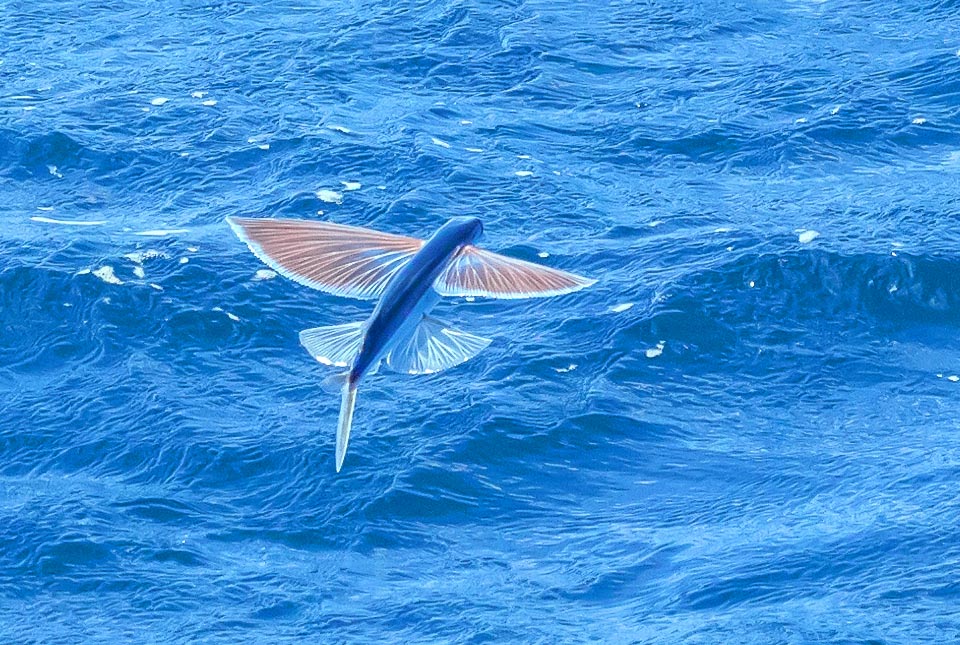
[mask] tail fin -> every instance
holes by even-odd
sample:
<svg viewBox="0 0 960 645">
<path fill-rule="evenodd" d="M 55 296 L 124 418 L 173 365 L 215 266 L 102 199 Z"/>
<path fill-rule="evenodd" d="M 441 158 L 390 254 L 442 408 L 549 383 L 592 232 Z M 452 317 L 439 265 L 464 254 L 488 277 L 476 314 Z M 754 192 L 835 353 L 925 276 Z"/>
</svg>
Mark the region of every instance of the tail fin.
<svg viewBox="0 0 960 645">
<path fill-rule="evenodd" d="M 343 463 L 348 444 L 355 404 L 356 394 L 356 385 L 350 382 L 349 378 L 343 382 L 341 405 L 339 416 L 336 444 L 336 472 L 340 471 Z"/>
</svg>

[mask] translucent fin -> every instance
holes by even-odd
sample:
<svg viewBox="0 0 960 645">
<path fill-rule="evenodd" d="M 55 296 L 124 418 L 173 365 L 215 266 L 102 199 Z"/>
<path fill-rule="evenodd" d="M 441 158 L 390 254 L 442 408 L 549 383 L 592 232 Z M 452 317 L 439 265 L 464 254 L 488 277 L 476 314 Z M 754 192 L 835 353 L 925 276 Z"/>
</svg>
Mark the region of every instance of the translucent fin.
<svg viewBox="0 0 960 645">
<path fill-rule="evenodd" d="M 336 471 L 340 473 L 348 445 L 354 411 L 356 396 L 356 387 L 347 380 L 343 383 L 342 396 L 338 424 L 336 443 Z"/>
<path fill-rule="evenodd" d="M 286 277 L 309 287 L 340 296 L 364 299 L 374 299 L 380 297 L 389 281 L 423 246 L 423 240 L 328 222 L 286 219 L 248 218 L 228 217 L 227 221 L 239 238 L 246 243 L 252 252 L 266 264 Z"/>
<path fill-rule="evenodd" d="M 299 337 L 301 343 L 316 360 L 325 365 L 340 367 L 349 367 L 360 350 L 365 330 L 365 321 L 360 321 L 338 325 L 307 329 L 300 332 Z"/>
<path fill-rule="evenodd" d="M 387 366 L 394 371 L 415 374 L 426 374 L 438 372 L 460 364 L 470 359 L 491 343 L 492 340 L 456 330 L 445 328 L 444 323 L 426 316 L 418 326 L 409 342 L 392 350 L 387 359 Z"/>
<path fill-rule="evenodd" d="M 435 281 L 434 288 L 443 296 L 476 296 L 507 299 L 553 296 L 569 293 L 594 284 L 595 280 L 487 251 L 467 244 Z"/>
<path fill-rule="evenodd" d="M 349 376 L 349 372 L 345 372 L 332 374 L 324 378 L 321 383 L 321 386 L 324 391 L 330 394 L 336 394 L 341 393 L 344 384 Z"/>
</svg>

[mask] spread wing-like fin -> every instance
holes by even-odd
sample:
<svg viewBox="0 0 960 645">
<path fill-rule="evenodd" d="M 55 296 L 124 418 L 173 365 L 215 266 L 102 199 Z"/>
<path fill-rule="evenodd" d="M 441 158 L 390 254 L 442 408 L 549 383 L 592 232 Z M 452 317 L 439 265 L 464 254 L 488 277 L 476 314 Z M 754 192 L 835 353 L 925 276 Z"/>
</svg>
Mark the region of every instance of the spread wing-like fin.
<svg viewBox="0 0 960 645">
<path fill-rule="evenodd" d="M 300 332 L 299 337 L 301 343 L 316 360 L 325 365 L 341 367 L 349 367 L 352 363 L 360 350 L 364 335 L 364 321 L 307 329 Z"/>
<path fill-rule="evenodd" d="M 396 347 L 387 358 L 387 366 L 394 371 L 415 374 L 426 374 L 438 372 L 460 364 L 470 359 L 490 344 L 491 340 L 464 332 L 444 327 L 444 323 L 426 316 L 418 326 L 410 340 L 404 345 Z"/>
<path fill-rule="evenodd" d="M 339 296 L 363 299 L 374 299 L 381 296 L 389 280 L 423 247 L 423 241 L 415 238 L 385 233 L 363 228 L 321 221 L 257 218 L 240 218 L 228 217 L 227 221 L 237 235 L 258 258 L 282 275 L 306 286 Z"/>
<path fill-rule="evenodd" d="M 595 280 L 484 250 L 472 245 L 465 245 L 436 280 L 434 286 L 437 292 L 445 296 L 476 296 L 507 299 L 554 296 L 569 293 L 594 284 Z"/>
</svg>

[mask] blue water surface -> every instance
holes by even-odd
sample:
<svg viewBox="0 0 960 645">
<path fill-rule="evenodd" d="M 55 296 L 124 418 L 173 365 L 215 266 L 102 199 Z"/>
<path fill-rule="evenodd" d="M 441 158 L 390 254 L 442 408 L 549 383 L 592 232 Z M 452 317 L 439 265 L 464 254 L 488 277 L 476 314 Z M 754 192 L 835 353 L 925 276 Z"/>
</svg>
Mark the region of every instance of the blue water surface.
<svg viewBox="0 0 960 645">
<path fill-rule="evenodd" d="M 9 0 L 0 4 L 0 641 L 7 643 L 595 642 L 628 643 L 931 643 L 960 641 L 960 5 L 949 1 L 565 2 L 535 0 L 174 2 Z M 482 217 L 489 249 L 599 279 L 589 290 L 552 299 L 512 301 L 450 299 L 436 315 L 494 342 L 474 360 L 438 375 L 378 375 L 363 385 L 345 470 L 334 473 L 334 436 L 339 398 L 320 387 L 328 371 L 298 346 L 298 330 L 366 318 L 373 304 L 336 298 L 269 275 L 223 222 L 230 215 L 321 219 L 425 237 L 455 214 Z"/>
</svg>

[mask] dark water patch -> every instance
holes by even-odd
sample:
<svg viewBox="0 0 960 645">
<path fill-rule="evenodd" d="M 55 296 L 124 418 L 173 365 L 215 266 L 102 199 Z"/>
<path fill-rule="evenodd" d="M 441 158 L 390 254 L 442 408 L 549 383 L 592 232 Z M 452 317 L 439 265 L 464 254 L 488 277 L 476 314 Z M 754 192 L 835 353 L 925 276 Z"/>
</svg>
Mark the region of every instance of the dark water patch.
<svg viewBox="0 0 960 645">
<path fill-rule="evenodd" d="M 886 80 L 890 86 L 906 91 L 917 103 L 913 109 L 918 110 L 936 109 L 938 113 L 948 117 L 955 133 L 959 123 L 955 109 L 960 93 L 960 83 L 957 79 L 960 74 L 960 57 L 956 56 L 955 51 L 941 50 L 928 56 L 923 60 L 904 67 L 889 71 Z"/>
<path fill-rule="evenodd" d="M 163 324 L 156 318 L 164 302 L 163 296 L 146 284 L 119 287 L 105 283 L 87 270 L 80 276 L 75 272 L 26 267 L 13 267 L 0 271 L 0 289 L 5 301 L 0 314 L 0 328 L 8 342 L 4 345 L 3 358 L 8 365 L 19 371 L 36 373 L 59 368 L 74 360 L 82 360 L 90 364 L 102 361 L 113 363 L 129 352 L 130 342 L 139 338 L 141 345 L 154 338 Z"/>
<path fill-rule="evenodd" d="M 878 579 L 889 579 L 892 570 L 907 570 L 923 564 L 917 559 L 922 557 L 921 542 L 929 537 L 924 531 L 891 529 L 879 530 L 856 536 L 851 539 L 829 543 L 798 552 L 787 552 L 770 561 L 758 561 L 753 564 L 752 569 L 724 577 L 701 589 L 684 592 L 681 602 L 685 606 L 700 611 L 740 605 L 765 604 L 792 599 L 813 597 L 823 592 L 822 583 L 827 579 L 832 590 L 869 590 L 872 595 L 876 593 L 871 581 Z M 888 550 L 895 545 L 896 551 Z"/>
<path fill-rule="evenodd" d="M 186 550 L 180 549 L 165 549 L 157 551 L 153 556 L 152 559 L 159 563 L 172 563 L 187 567 L 199 567 L 205 564 L 204 560 L 196 554 Z"/>
<path fill-rule="evenodd" d="M 87 139 L 94 138 L 81 133 L 55 132 L 31 135 L 7 130 L 0 130 L 0 166 L 9 178 L 18 181 L 38 181 L 55 182 L 58 178 L 52 168 L 62 175 L 74 171 L 82 172 L 85 176 L 101 182 L 116 180 L 133 182 L 152 175 L 160 164 L 164 156 L 153 151 L 137 150 L 132 143 L 130 148 L 106 149 Z"/>
<path fill-rule="evenodd" d="M 134 517 L 174 525 L 189 525 L 195 523 L 198 515 L 201 511 L 186 504 L 173 500 L 161 498 L 144 498 L 115 503 L 114 507 Z"/>
<path fill-rule="evenodd" d="M 281 528 L 269 528 L 269 521 L 264 521 L 261 528 L 247 527 L 243 528 L 235 526 L 227 530 L 208 534 L 204 537 L 215 542 L 233 543 L 255 543 L 261 541 L 279 544 L 292 549 L 304 551 L 323 551 L 340 549 L 344 545 L 338 540 L 347 539 L 337 535 L 331 535 L 329 530 L 317 528 L 311 529 L 295 526 L 285 526 Z"/>
<path fill-rule="evenodd" d="M 56 576 L 65 574 L 74 569 L 82 569 L 104 565 L 110 563 L 114 558 L 114 550 L 110 546 L 89 540 L 72 538 L 65 536 L 54 544 L 41 547 L 36 556 L 40 574 L 46 576 Z"/>
<path fill-rule="evenodd" d="M 261 608 L 252 614 L 252 618 L 265 621 L 290 620 L 295 619 L 301 611 L 301 606 L 297 603 L 289 601 L 280 601 L 269 606 Z"/>
<path fill-rule="evenodd" d="M 805 346 L 812 352 L 837 355 L 829 349 L 862 338 L 881 339 L 918 325 L 956 326 L 960 321 L 960 265 L 949 257 L 865 254 L 847 255 L 821 250 L 813 250 L 740 257 L 730 264 L 697 274 L 669 288 L 650 316 L 636 321 L 617 332 L 617 346 L 649 348 L 655 338 L 664 341 L 664 353 L 704 360 L 724 356 L 728 360 L 755 348 L 770 350 L 791 345 L 799 355 Z"/>
</svg>

